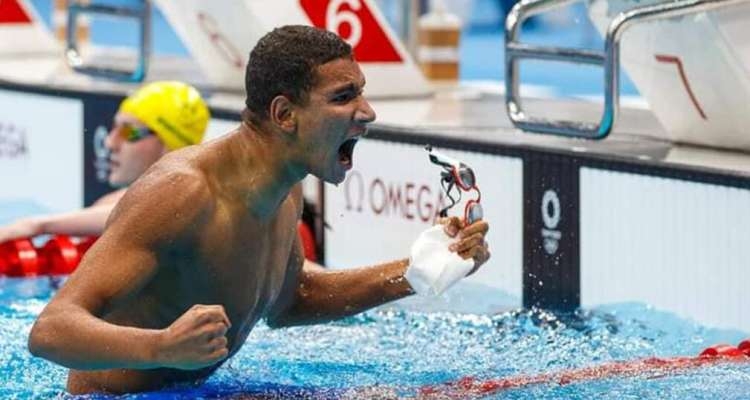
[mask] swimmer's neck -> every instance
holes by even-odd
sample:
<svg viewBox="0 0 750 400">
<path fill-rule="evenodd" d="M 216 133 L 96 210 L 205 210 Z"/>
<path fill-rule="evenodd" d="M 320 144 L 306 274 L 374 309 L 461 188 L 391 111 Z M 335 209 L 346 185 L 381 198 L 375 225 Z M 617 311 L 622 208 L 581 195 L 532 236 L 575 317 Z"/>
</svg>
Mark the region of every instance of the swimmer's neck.
<svg viewBox="0 0 750 400">
<path fill-rule="evenodd" d="M 228 184 L 240 196 L 245 199 L 248 209 L 260 219 L 267 219 L 274 215 L 291 190 L 293 186 L 300 182 L 308 173 L 302 164 L 293 157 L 296 152 L 280 132 L 266 132 L 262 131 L 254 125 L 243 121 L 241 125 L 230 139 L 229 148 L 235 168 L 221 173 L 222 184 Z"/>
</svg>

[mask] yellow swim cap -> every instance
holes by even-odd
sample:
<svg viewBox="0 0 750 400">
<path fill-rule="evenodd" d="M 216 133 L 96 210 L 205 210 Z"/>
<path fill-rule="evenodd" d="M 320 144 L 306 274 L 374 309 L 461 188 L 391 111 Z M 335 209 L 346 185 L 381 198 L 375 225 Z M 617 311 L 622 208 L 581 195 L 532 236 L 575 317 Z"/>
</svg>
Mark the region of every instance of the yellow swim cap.
<svg viewBox="0 0 750 400">
<path fill-rule="evenodd" d="M 200 143 L 203 138 L 207 124 L 210 118 L 210 113 L 205 103 L 196 89 L 184 83 L 175 81 L 162 81 L 148 84 L 142 87 L 123 101 L 120 106 L 119 111 L 129 114 L 138 119 L 154 132 L 170 151 L 189 145 Z"/>
</svg>

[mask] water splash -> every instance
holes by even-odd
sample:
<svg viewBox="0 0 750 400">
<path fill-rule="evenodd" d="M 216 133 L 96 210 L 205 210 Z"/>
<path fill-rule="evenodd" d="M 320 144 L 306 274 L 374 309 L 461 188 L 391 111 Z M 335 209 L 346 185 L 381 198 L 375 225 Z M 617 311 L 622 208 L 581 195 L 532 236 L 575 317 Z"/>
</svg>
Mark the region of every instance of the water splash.
<svg viewBox="0 0 750 400">
<path fill-rule="evenodd" d="M 329 324 L 273 330 L 262 324 L 251 333 L 244 347 L 202 386 L 128 396 L 133 399 L 194 398 L 230 398 L 249 393 L 267 398 L 345 398 L 352 389 L 360 396 L 364 388 L 382 398 L 414 396 L 420 386 L 438 384 L 468 376 L 485 379 L 553 372 L 622 360 L 631 360 L 650 356 L 696 355 L 703 347 L 719 342 L 736 343 L 747 335 L 741 332 L 710 329 L 640 304 L 620 304 L 558 316 L 542 310 L 515 310 L 495 315 L 466 314 L 451 312 L 422 312 L 394 307 L 385 307 Z M 525 399 L 548 398 L 666 398 L 729 399 L 750 397 L 750 367 L 746 365 L 722 365 L 703 368 L 661 379 L 618 378 L 566 385 L 544 384 L 496 394 L 493 398 Z M 7 281 L 0 286 L 0 339 L 0 398 L 55 398 L 64 392 L 65 370 L 43 360 L 32 358 L 26 350 L 26 338 L 34 319 L 51 295 L 51 290 L 21 296 Z"/>
</svg>

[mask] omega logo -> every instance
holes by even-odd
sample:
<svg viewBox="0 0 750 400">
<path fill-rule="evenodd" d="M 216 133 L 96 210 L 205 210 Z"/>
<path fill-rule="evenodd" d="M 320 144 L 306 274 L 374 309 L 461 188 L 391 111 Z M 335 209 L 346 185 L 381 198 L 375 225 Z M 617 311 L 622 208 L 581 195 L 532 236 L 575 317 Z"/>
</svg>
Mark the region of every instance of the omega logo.
<svg viewBox="0 0 750 400">
<path fill-rule="evenodd" d="M 106 139 L 109 133 L 105 126 L 99 125 L 96 129 L 93 136 L 93 143 L 94 156 L 95 158 L 93 163 L 96 173 L 96 179 L 100 182 L 108 182 L 109 166 L 109 151 L 105 144 Z"/>
<path fill-rule="evenodd" d="M 561 216 L 560 201 L 556 191 L 549 189 L 544 192 L 541 204 L 542 218 L 544 227 L 541 231 L 543 242 L 543 246 L 548 255 L 552 255 L 556 253 L 559 247 L 559 242 L 561 238 L 561 231 L 557 229 Z"/>
<path fill-rule="evenodd" d="M 435 190 L 428 185 L 411 182 L 394 182 L 382 177 L 366 178 L 360 173 L 356 171 L 351 171 L 344 184 L 345 210 L 358 213 L 369 212 L 378 217 L 394 217 L 425 222 L 433 222 L 437 216 L 437 212 L 445 206 L 445 199 L 441 190 Z"/>
<path fill-rule="evenodd" d="M 27 142 L 27 133 L 26 129 L 7 123 L 0 122 L 0 158 L 5 158 L 12 159 L 21 158 L 29 154 L 29 150 Z"/>
</svg>

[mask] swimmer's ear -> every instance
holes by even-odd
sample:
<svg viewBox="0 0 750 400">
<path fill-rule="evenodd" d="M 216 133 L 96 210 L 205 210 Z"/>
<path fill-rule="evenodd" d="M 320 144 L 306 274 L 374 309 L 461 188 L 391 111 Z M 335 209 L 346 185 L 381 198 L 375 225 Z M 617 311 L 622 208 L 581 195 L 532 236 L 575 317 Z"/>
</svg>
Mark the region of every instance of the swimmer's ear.
<svg viewBox="0 0 750 400">
<path fill-rule="evenodd" d="M 292 132 L 296 130 L 296 115 L 294 105 L 289 98 L 283 95 L 277 95 L 271 102 L 269 112 L 269 117 L 274 124 L 278 126 L 283 130 L 287 132 Z"/>
</svg>

